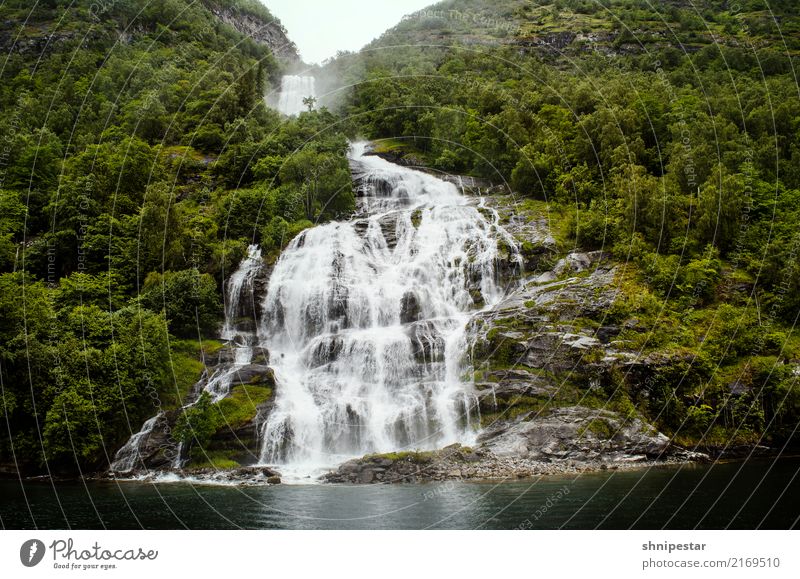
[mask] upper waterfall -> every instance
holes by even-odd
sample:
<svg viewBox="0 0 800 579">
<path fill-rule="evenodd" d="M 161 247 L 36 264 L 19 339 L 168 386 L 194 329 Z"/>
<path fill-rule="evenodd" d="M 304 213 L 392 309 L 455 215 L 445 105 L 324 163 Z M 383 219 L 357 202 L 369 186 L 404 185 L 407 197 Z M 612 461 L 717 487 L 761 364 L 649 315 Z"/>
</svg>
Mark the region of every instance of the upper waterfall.
<svg viewBox="0 0 800 579">
<path fill-rule="evenodd" d="M 433 449 L 455 442 L 471 442 L 478 424 L 471 369 L 466 360 L 465 328 L 475 304 L 494 304 L 502 295 L 496 269 L 499 238 L 514 245 L 495 220 L 490 220 L 450 183 L 422 172 L 395 165 L 376 156 L 366 155 L 363 143 L 352 146 L 351 161 L 363 215 L 348 222 L 333 222 L 307 230 L 292 241 L 275 266 L 264 302 L 264 317 L 260 331 L 262 343 L 269 349 L 278 385 L 276 405 L 263 428 L 262 462 L 324 466 L 334 464 L 352 456 L 403 449 Z"/>
<path fill-rule="evenodd" d="M 307 106 L 302 100 L 309 97 L 316 98 L 315 85 L 315 78 L 312 76 L 288 75 L 283 75 L 281 83 L 281 88 L 279 93 L 277 107 L 279 112 L 291 116 L 307 110 Z"/>
</svg>

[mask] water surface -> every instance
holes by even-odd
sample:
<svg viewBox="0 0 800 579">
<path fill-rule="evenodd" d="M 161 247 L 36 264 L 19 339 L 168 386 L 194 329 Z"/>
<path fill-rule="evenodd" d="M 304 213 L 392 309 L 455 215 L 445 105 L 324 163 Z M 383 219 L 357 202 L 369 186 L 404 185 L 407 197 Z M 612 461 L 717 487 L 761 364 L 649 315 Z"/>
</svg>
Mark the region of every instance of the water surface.
<svg viewBox="0 0 800 579">
<path fill-rule="evenodd" d="M 705 528 L 784 529 L 796 527 L 800 513 L 800 459 L 794 458 L 708 465 L 691 465 L 542 478 L 523 482 L 487 483 L 452 482 L 406 485 L 339 486 L 331 485 L 285 485 L 266 487 L 207 486 L 188 483 L 78 482 L 56 484 L 0 480 L 0 522 L 4 528 L 215 529 L 241 528 L 254 529 L 549 529 Z"/>
</svg>

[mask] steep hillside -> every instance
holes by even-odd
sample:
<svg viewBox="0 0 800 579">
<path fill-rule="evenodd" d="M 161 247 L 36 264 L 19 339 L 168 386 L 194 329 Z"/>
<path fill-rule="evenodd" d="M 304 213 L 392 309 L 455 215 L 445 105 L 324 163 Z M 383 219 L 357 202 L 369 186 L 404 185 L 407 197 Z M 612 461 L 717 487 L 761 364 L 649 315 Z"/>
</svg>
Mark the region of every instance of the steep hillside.
<svg viewBox="0 0 800 579">
<path fill-rule="evenodd" d="M 515 424 L 533 440 L 565 406 L 579 404 L 649 421 L 676 443 L 717 453 L 746 445 L 784 445 L 794 437 L 800 418 L 800 396 L 796 384 L 800 346 L 794 327 L 800 308 L 800 274 L 795 227 L 800 196 L 800 97 L 796 78 L 800 13 L 791 2 L 650 2 L 634 0 L 533 2 L 456 0 L 411 15 L 359 54 L 344 56 L 330 66 L 353 87 L 343 109 L 362 133 L 376 140 L 378 152 L 388 158 L 439 172 L 471 175 L 493 184 L 509 224 L 544 223 L 553 241 L 551 258 L 532 262 L 522 288 L 500 310 L 490 312 L 474 327 L 476 382 L 494 400 L 484 408 L 497 438 Z M 522 229 L 517 240 L 535 254 L 543 234 Z M 590 415 L 572 414 L 565 420 L 590 425 Z M 613 432 L 596 424 L 597 430 L 613 438 Z"/>
<path fill-rule="evenodd" d="M 265 97 L 297 54 L 278 21 L 256 0 L 74 1 L 51 0 L 37 3 L 15 0 L 0 4 L 0 322 L 0 379 L 5 426 L 0 435 L 0 470 L 32 472 L 106 468 L 118 448 L 151 416 L 181 408 L 204 369 L 203 360 L 215 352 L 223 311 L 223 283 L 253 243 L 260 243 L 269 260 L 301 229 L 350 211 L 354 202 L 347 171 L 346 138 L 334 130 L 333 115 L 323 110 L 287 120 L 265 106 Z M 256 413 L 241 387 L 224 408 L 240 418 Z M 305 184 L 310 170 L 328 186 L 309 191 Z M 286 161 L 305 146 L 299 162 Z M 268 398 L 268 388 L 248 392 Z"/>
<path fill-rule="evenodd" d="M 371 47 L 405 44 L 447 44 L 484 45 L 500 43 L 545 53 L 573 56 L 591 51 L 606 53 L 632 53 L 649 52 L 670 46 L 690 53 L 712 44 L 769 47 L 779 54 L 789 51 L 794 55 L 800 47 L 796 7 L 788 0 L 765 3 L 759 0 L 736 2 L 722 0 L 674 0 L 662 2 L 643 0 L 561 0 L 551 1 L 503 0 L 495 3 L 482 0 L 447 0 L 406 16 L 403 21 L 380 37 Z"/>
</svg>

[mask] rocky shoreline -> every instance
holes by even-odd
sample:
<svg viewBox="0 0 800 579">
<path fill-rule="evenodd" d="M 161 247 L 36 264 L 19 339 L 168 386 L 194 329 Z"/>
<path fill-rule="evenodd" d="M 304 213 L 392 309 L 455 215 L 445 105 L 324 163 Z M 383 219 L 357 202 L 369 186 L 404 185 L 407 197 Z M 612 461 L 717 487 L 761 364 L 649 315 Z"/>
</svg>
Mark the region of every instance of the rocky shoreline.
<svg viewBox="0 0 800 579">
<path fill-rule="evenodd" d="M 582 448 L 560 446 L 561 450 L 557 450 L 551 445 L 545 444 L 538 452 L 497 454 L 485 443 L 475 449 L 455 444 L 436 451 L 417 451 L 370 455 L 344 463 L 339 468 L 323 477 L 324 482 L 349 484 L 408 483 L 455 480 L 484 481 L 488 480 L 501 481 L 528 479 L 541 476 L 573 474 L 611 470 L 626 470 L 692 462 L 707 462 L 711 460 L 707 454 L 689 451 L 665 442 L 659 446 L 640 446 L 620 444 L 606 450 L 589 443 L 584 443 Z"/>
<path fill-rule="evenodd" d="M 435 451 L 408 451 L 370 455 L 345 462 L 336 469 L 311 482 L 321 482 L 327 484 L 415 484 L 446 481 L 485 481 L 506 482 L 530 479 L 538 477 L 658 467 L 694 462 L 700 463 L 712 461 L 709 455 L 685 450 L 678 447 L 667 447 L 659 454 L 633 454 L 623 451 L 603 453 L 598 451 L 562 458 L 546 456 L 499 456 L 486 448 L 472 448 L 456 444 Z M 86 480 L 105 481 L 166 483 L 186 481 L 197 484 L 248 486 L 278 485 L 283 482 L 278 468 L 257 465 L 230 469 L 201 468 L 197 469 L 140 471 L 120 476 L 105 472 L 86 477 Z"/>
<path fill-rule="evenodd" d="M 652 460 L 645 457 L 632 459 L 628 462 L 598 460 L 586 462 L 570 461 L 545 462 L 541 460 L 511 457 L 498 458 L 482 451 L 475 452 L 476 458 L 463 458 L 456 456 L 441 456 L 450 450 L 434 451 L 431 457 L 390 459 L 378 456 L 349 461 L 335 471 L 324 476 L 324 482 L 335 484 L 385 484 L 404 483 L 409 484 L 448 481 L 466 481 L 477 482 L 486 481 L 505 482 L 530 479 L 542 476 L 551 476 L 658 467 L 699 461 L 675 456 L 660 460 Z"/>
<path fill-rule="evenodd" d="M 272 467 L 254 465 L 229 469 L 204 468 L 173 470 L 157 470 L 137 471 L 121 474 L 116 474 L 112 472 L 104 472 L 85 477 L 85 480 L 104 481 L 165 483 L 186 481 L 197 484 L 244 486 L 254 486 L 277 485 L 282 483 L 281 474 Z"/>
<path fill-rule="evenodd" d="M 477 482 L 508 482 L 528 480 L 544 476 L 586 474 L 610 471 L 627 471 L 648 468 L 657 468 L 692 463 L 700 464 L 719 461 L 742 461 L 752 458 L 764 459 L 784 455 L 777 449 L 761 445 L 740 445 L 726 449 L 708 448 L 701 452 L 690 451 L 671 445 L 661 456 L 608 454 L 591 458 L 581 457 L 559 459 L 547 458 L 498 457 L 485 448 L 474 449 L 456 444 L 437 451 L 402 452 L 371 455 L 348 461 L 313 482 L 328 484 L 363 485 L 376 484 L 419 484 L 448 481 Z M 82 477 L 52 475 L 22 476 L 8 468 L 0 469 L 0 478 L 20 480 L 26 482 L 114 482 L 163 483 L 188 482 L 195 484 L 238 486 L 267 486 L 283 484 L 280 471 L 273 467 L 255 465 L 228 469 L 144 470 L 118 475 L 105 471 L 89 474 Z"/>
</svg>

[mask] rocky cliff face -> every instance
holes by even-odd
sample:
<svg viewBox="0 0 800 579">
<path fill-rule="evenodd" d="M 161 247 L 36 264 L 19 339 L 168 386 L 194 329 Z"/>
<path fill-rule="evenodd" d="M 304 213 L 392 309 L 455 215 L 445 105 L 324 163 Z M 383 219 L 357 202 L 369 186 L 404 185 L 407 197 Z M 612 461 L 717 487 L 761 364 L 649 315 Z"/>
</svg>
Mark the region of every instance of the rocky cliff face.
<svg viewBox="0 0 800 579">
<path fill-rule="evenodd" d="M 0 50 L 7 53 L 16 53 L 26 56 L 37 55 L 41 56 L 62 50 L 67 46 L 79 42 L 86 46 L 92 46 L 102 42 L 111 47 L 115 40 L 125 44 L 139 35 L 153 31 L 154 27 L 137 21 L 127 27 L 115 18 L 109 7 L 90 11 L 91 17 L 85 20 L 76 20 L 61 28 L 56 21 L 50 20 L 53 16 L 46 12 L 32 12 L 24 27 L 19 27 L 15 20 L 0 21 Z M 267 47 L 275 56 L 291 64 L 299 62 L 300 58 L 295 44 L 288 37 L 285 29 L 277 19 L 268 19 L 233 8 L 220 6 L 213 1 L 203 3 L 216 18 L 257 43 Z M 106 21 L 112 22 L 112 26 L 102 26 Z"/>
<path fill-rule="evenodd" d="M 266 21 L 256 16 L 239 12 L 226 8 L 210 7 L 211 12 L 221 21 L 229 25 L 239 32 L 259 43 L 268 47 L 274 55 L 291 63 L 296 63 L 300 61 L 296 45 L 289 39 L 285 30 L 278 20 Z"/>
</svg>

